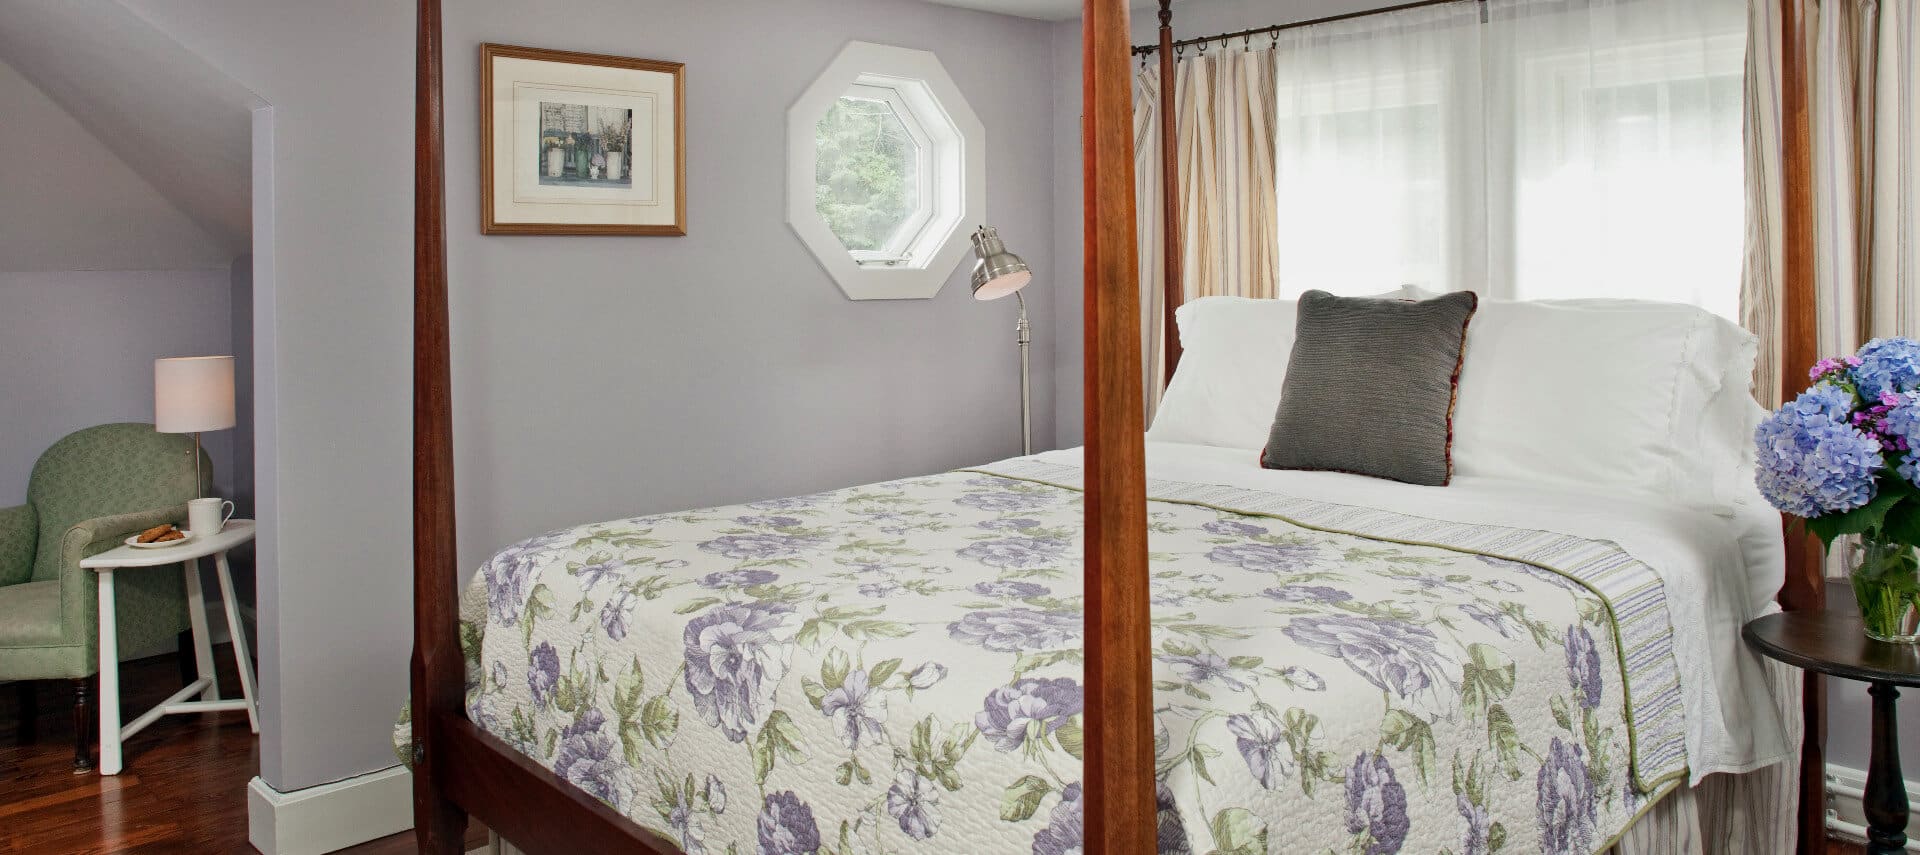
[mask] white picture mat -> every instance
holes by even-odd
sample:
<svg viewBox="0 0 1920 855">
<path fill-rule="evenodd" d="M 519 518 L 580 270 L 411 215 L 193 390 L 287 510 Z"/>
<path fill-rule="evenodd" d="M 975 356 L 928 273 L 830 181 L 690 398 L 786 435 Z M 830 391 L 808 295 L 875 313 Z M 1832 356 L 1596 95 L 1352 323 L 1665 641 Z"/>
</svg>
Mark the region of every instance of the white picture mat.
<svg viewBox="0 0 1920 855">
<path fill-rule="evenodd" d="M 675 77 L 672 73 L 504 57 L 492 58 L 492 162 L 484 167 L 492 170 L 494 221 L 501 223 L 650 225 L 674 225 L 677 212 L 678 177 L 675 127 L 678 110 Z M 635 109 L 631 145 L 633 188 L 542 187 L 537 182 L 535 150 L 540 142 L 538 102 L 544 100 Z"/>
</svg>

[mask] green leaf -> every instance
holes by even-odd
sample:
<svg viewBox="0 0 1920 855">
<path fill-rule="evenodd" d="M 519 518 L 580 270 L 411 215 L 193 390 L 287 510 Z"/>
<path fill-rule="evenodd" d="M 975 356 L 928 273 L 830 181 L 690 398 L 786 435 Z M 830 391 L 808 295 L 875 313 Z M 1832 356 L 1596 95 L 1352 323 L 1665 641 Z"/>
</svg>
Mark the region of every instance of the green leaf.
<svg viewBox="0 0 1920 855">
<path fill-rule="evenodd" d="M 1499 852 L 1507 842 L 1508 833 L 1503 823 L 1496 822 L 1489 828 L 1488 843 L 1490 852 Z"/>
<path fill-rule="evenodd" d="M 767 720 L 754 738 L 753 751 L 755 766 L 756 783 L 764 784 L 779 758 L 795 764 L 805 761 L 806 756 L 799 744 L 800 732 L 785 711 L 776 709 L 769 714 Z"/>
<path fill-rule="evenodd" d="M 851 668 L 849 658 L 845 652 L 836 647 L 831 649 L 822 660 L 820 670 L 821 681 L 827 689 L 831 690 L 841 688 Z"/>
<path fill-rule="evenodd" d="M 1022 822 L 1032 817 L 1045 797 L 1052 791 L 1052 786 L 1045 780 L 1035 775 L 1027 775 L 1010 784 L 1002 794 L 1000 817 L 1005 822 Z"/>
<path fill-rule="evenodd" d="M 873 639 L 892 639 L 903 638 L 913 633 L 911 627 L 903 623 L 881 620 L 863 619 L 849 622 L 842 627 L 842 631 L 848 638 L 858 641 Z"/>
<path fill-rule="evenodd" d="M 795 635 L 795 642 L 801 646 L 811 649 L 817 646 L 820 640 L 822 622 L 817 618 L 808 618 Z"/>
<path fill-rule="evenodd" d="M 899 657 L 880 662 L 868 670 L 869 686 L 879 686 L 895 673 L 903 661 Z"/>
<path fill-rule="evenodd" d="M 1496 704 L 1488 709 L 1488 733 L 1489 745 L 1495 750 L 1503 771 L 1509 780 L 1517 780 L 1520 775 L 1520 762 L 1521 744 L 1516 725 L 1503 706 Z"/>
<path fill-rule="evenodd" d="M 824 699 L 828 691 L 824 685 L 809 677 L 802 677 L 801 684 L 804 694 L 813 708 L 819 710 L 823 708 Z"/>
<path fill-rule="evenodd" d="M 929 716 L 916 724 L 912 731 L 910 743 L 910 756 L 916 763 L 925 765 L 930 767 L 934 763 L 935 755 L 932 744 L 933 718 Z"/>
<path fill-rule="evenodd" d="M 1905 544 L 1920 544 L 1920 500 L 1901 501 L 1888 511 L 1883 523 L 1881 533 L 1886 539 Z"/>
<path fill-rule="evenodd" d="M 673 610 L 675 614 L 684 615 L 701 611 L 722 601 L 718 597 L 702 597 L 690 601 Z"/>
<path fill-rule="evenodd" d="M 1572 733 L 1573 727 L 1570 712 L 1564 697 L 1556 695 L 1549 700 L 1550 708 L 1555 722 L 1562 728 Z"/>
<path fill-rule="evenodd" d="M 1495 648 L 1487 644 L 1475 643 L 1468 646 L 1469 657 L 1463 668 L 1462 701 L 1469 709 L 1479 711 L 1509 696 L 1515 685 L 1515 664 Z"/>
<path fill-rule="evenodd" d="M 641 713 L 641 730 L 647 741 L 658 748 L 665 748 L 670 745 L 677 730 L 679 719 L 678 712 L 673 708 L 666 695 L 662 693 L 647 702 Z"/>
<path fill-rule="evenodd" d="M 1851 534 L 1862 534 L 1879 529 L 1891 509 L 1903 499 L 1914 493 L 1900 477 L 1879 478 L 1875 496 L 1865 505 L 1845 512 L 1806 519 L 1805 523 L 1808 531 L 1818 537 L 1827 549 L 1840 536 Z"/>
<path fill-rule="evenodd" d="M 1084 761 L 1084 732 L 1079 716 L 1072 716 L 1055 731 L 1054 736 L 1062 748 L 1076 759 Z"/>
<path fill-rule="evenodd" d="M 1384 742 L 1413 755 L 1417 770 L 1423 783 L 1428 780 L 1429 770 L 1433 766 L 1436 748 L 1434 735 L 1428 722 L 1402 710 L 1390 709 L 1382 720 L 1381 735 Z"/>
<path fill-rule="evenodd" d="M 1266 827 L 1250 811 L 1240 808 L 1229 808 L 1216 814 L 1209 826 L 1215 846 L 1210 855 L 1264 855 L 1268 852 Z"/>
</svg>

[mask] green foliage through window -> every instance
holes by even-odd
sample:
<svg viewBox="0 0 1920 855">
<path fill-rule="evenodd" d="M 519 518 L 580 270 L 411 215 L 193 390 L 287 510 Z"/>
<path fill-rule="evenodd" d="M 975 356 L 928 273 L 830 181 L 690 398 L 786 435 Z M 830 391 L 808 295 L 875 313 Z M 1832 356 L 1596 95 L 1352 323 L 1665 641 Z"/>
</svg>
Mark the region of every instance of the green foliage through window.
<svg viewBox="0 0 1920 855">
<path fill-rule="evenodd" d="M 902 226 L 913 217 L 919 205 L 919 148 L 904 124 L 886 101 L 843 95 L 816 125 L 816 208 L 834 234 L 849 251 L 885 251 Z"/>
</svg>

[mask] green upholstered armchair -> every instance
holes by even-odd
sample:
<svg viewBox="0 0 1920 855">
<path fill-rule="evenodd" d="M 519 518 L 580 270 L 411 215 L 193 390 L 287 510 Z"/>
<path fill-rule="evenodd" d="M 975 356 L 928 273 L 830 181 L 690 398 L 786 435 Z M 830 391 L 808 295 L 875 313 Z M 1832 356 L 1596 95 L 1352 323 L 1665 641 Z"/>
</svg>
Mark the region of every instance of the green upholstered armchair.
<svg viewBox="0 0 1920 855">
<path fill-rule="evenodd" d="M 187 501 L 195 496 L 194 445 L 186 435 L 157 433 L 151 424 L 123 423 L 86 428 L 59 440 L 40 457 L 31 473 L 26 504 L 0 508 L 0 681 L 69 680 L 75 690 L 76 768 L 90 768 L 94 720 L 87 707 L 88 683 L 98 670 L 98 610 L 96 577 L 79 566 L 81 560 L 116 546 L 129 535 L 161 523 L 184 521 Z M 157 568 L 123 575 L 116 587 L 118 650 L 135 654 L 162 648 L 188 626 L 182 572 Z M 32 704 L 24 704 L 23 714 L 32 715 Z"/>
</svg>

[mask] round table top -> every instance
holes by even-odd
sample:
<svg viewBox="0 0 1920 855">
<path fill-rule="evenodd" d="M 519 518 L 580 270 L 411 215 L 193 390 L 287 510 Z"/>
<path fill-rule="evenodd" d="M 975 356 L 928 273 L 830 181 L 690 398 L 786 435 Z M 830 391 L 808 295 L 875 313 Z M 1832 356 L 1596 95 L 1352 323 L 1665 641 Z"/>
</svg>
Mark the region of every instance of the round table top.
<svg viewBox="0 0 1920 855">
<path fill-rule="evenodd" d="M 1920 645 L 1896 644 L 1874 640 L 1865 635 L 1859 615 L 1841 611 L 1778 613 L 1761 617 L 1746 624 L 1741 633 L 1747 644 L 1763 655 L 1812 671 L 1849 679 L 1920 688 Z"/>
</svg>

